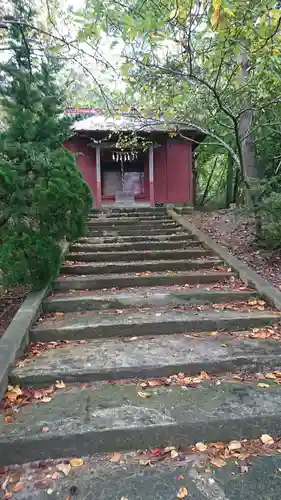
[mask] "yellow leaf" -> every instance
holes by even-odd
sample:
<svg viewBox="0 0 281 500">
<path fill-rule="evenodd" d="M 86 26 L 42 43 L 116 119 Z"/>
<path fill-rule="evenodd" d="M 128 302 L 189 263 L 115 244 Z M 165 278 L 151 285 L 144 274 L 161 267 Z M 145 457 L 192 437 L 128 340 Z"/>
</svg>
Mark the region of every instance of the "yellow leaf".
<svg viewBox="0 0 281 500">
<path fill-rule="evenodd" d="M 118 453 L 115 453 L 111 456 L 110 461 L 111 462 L 119 462 L 121 459 L 121 454 L 117 452 Z"/>
<path fill-rule="evenodd" d="M 138 393 L 138 397 L 139 396 L 143 398 L 146 398 L 151 397 L 152 394 L 148 392 L 144 391 L 139 391 Z"/>
<path fill-rule="evenodd" d="M 174 446 L 168 446 L 166 447 L 165 447 L 163 451 L 164 453 L 168 453 L 174 450 L 176 450 L 176 447 Z"/>
<path fill-rule="evenodd" d="M 45 396 L 39 400 L 39 402 L 48 403 L 52 401 L 52 398 L 47 396 Z"/>
<path fill-rule="evenodd" d="M 220 347 L 226 348 L 228 346 L 225 344 L 220 344 Z"/>
<path fill-rule="evenodd" d="M 258 302 L 257 300 L 252 300 L 248 301 L 248 304 L 251 306 L 255 306 L 259 303 Z"/>
<path fill-rule="evenodd" d="M 274 440 L 273 439 L 270 435 L 267 434 L 263 434 L 260 439 L 261 439 L 262 443 L 265 444 L 270 445 L 274 444 Z"/>
<path fill-rule="evenodd" d="M 276 375 L 273 373 L 265 373 L 264 375 L 266 379 L 270 379 L 274 380 L 276 379 Z"/>
<path fill-rule="evenodd" d="M 278 55 L 280 53 L 279 49 L 275 49 L 277 48 L 273 49 L 273 55 Z M 279 287 L 280 289 L 280 286 Z"/>
<path fill-rule="evenodd" d="M 231 441 L 228 446 L 229 451 L 233 451 L 241 449 L 242 445 L 241 446 L 241 442 L 237 441 L 233 440 L 235 441 Z"/>
<path fill-rule="evenodd" d="M 262 306 L 266 305 L 266 302 L 263 300 L 258 300 L 258 305 Z"/>
<path fill-rule="evenodd" d="M 69 462 L 71 466 L 71 467 L 75 468 L 76 467 L 81 467 L 84 463 L 84 461 L 80 458 L 74 458 L 69 461 Z"/>
<path fill-rule="evenodd" d="M 258 382 L 257 387 L 262 388 L 268 388 L 271 386 L 269 384 L 263 383 L 259 383 Z"/>
<path fill-rule="evenodd" d="M 216 331 L 214 331 L 210 333 L 211 336 L 215 336 L 219 333 Z"/>
<path fill-rule="evenodd" d="M 171 453 L 171 458 L 173 459 L 178 457 L 179 455 L 179 454 L 176 450 L 172 450 Z"/>
<path fill-rule="evenodd" d="M 57 312 L 56 311 L 55 316 L 60 317 L 64 316 L 66 314 L 63 312 Z"/>
<path fill-rule="evenodd" d="M 55 386 L 57 389 L 62 389 L 66 387 L 63 381 L 61 379 L 60 381 L 56 381 Z"/>
<path fill-rule="evenodd" d="M 202 452 L 204 452 L 207 448 L 207 446 L 202 442 L 198 442 L 195 446 L 196 450 Z"/>
<path fill-rule="evenodd" d="M 188 492 L 187 488 L 183 487 L 181 488 L 180 488 L 179 492 L 178 490 L 177 498 L 182 499 L 186 498 L 188 496 Z"/>
</svg>

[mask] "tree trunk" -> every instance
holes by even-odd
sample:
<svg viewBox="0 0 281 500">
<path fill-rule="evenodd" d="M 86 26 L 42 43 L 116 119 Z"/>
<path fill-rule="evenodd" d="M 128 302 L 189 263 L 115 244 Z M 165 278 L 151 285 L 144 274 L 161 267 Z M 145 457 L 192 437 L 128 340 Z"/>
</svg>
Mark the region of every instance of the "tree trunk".
<svg viewBox="0 0 281 500">
<path fill-rule="evenodd" d="M 233 159 L 231 155 L 229 153 L 228 158 L 227 178 L 226 187 L 226 208 L 229 208 L 231 203 L 232 203 L 233 191 Z"/>
</svg>

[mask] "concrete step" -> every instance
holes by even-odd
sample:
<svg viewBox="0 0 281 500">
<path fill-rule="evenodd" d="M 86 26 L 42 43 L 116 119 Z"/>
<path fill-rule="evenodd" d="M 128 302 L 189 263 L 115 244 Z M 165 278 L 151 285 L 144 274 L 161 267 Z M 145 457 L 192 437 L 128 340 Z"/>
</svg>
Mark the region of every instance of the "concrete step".
<svg viewBox="0 0 281 500">
<path fill-rule="evenodd" d="M 205 270 L 207 271 L 185 272 L 182 271 L 175 274 L 170 274 L 158 272 L 138 276 L 134 273 L 104 275 L 76 276 L 59 277 L 54 284 L 54 290 L 58 291 L 73 290 L 94 290 L 111 288 L 116 287 L 120 288 L 140 286 L 144 287 L 177 285 L 194 284 L 203 284 L 224 282 L 232 277 L 235 277 L 235 273 L 224 271 L 215 271 Z"/>
<path fill-rule="evenodd" d="M 168 218 L 157 219 L 153 218 L 142 219 L 140 218 L 121 218 L 119 219 L 93 219 L 95 220 L 88 219 L 88 227 L 95 228 L 95 227 L 100 228 L 109 227 L 113 226 L 122 228 L 133 227 L 137 224 L 138 227 L 143 227 L 145 228 L 149 226 L 156 227 L 170 226 L 174 226 L 177 224 L 172 219 Z"/>
<path fill-rule="evenodd" d="M 173 271 L 194 269 L 209 269 L 218 266 L 223 266 L 223 262 L 214 256 L 213 258 L 192 260 L 158 260 L 119 262 L 101 262 L 74 264 L 66 264 L 62 266 L 61 271 L 64 274 L 84 275 L 91 274 L 106 274 L 113 273 L 115 274 L 127 272 L 144 272 L 148 271 L 151 272 Z"/>
<path fill-rule="evenodd" d="M 149 215 L 145 216 L 139 214 L 134 216 L 128 217 L 129 216 L 117 217 L 109 217 L 103 214 L 98 217 L 88 217 L 88 222 L 99 223 L 99 222 L 104 223 L 125 223 L 132 224 L 135 222 L 165 222 L 170 222 L 174 220 L 166 214 L 160 215 L 153 215 L 149 216 Z"/>
<path fill-rule="evenodd" d="M 87 457 L 84 466 L 72 471 L 68 476 L 52 482 L 52 497 L 42 490 L 40 500 L 65 499 L 73 489 L 74 483 L 76 493 L 72 500 L 98 500 L 102 499 L 115 500 L 125 499 L 144 500 L 176 500 L 180 488 L 185 487 L 189 493 L 187 499 L 198 500 L 280 500 L 280 491 L 279 472 L 281 468 L 281 454 L 274 454 L 270 456 L 250 456 L 250 466 L 247 473 L 242 474 L 234 460 L 229 460 L 226 466 L 220 469 L 208 468 L 207 472 L 199 466 L 200 455 L 192 453 L 180 453 L 181 460 L 162 460 L 162 457 L 152 457 L 152 466 L 144 466 L 141 460 L 146 457 L 135 451 L 128 453 L 123 453 L 119 463 L 109 461 L 113 455 L 105 454 L 97 454 L 93 457 Z M 26 488 L 20 492 L 20 500 L 39 500 L 38 493 L 38 466 L 33 469 L 27 464 L 22 467 L 26 471 L 22 483 Z M 43 470 L 40 475 L 45 475 Z"/>
<path fill-rule="evenodd" d="M 154 215 L 161 214 L 167 214 L 167 210 L 166 207 L 139 207 L 133 208 L 127 207 L 129 208 L 123 207 L 113 207 L 108 210 L 105 209 L 101 211 L 109 215 L 115 216 L 130 215 L 146 214 L 151 215 L 156 214 Z"/>
<path fill-rule="evenodd" d="M 168 445 L 194 444 L 198 442 L 214 442 L 245 438 L 257 438 L 266 433 L 276 436 L 281 435 L 281 390 L 278 386 L 262 389 L 252 385 L 230 382 L 215 386 L 211 383 L 203 384 L 197 389 L 186 387 L 162 387 L 154 391 L 150 397 L 144 398 L 139 395 L 139 389 L 134 385 L 125 385 L 71 386 L 54 394 L 50 403 L 44 404 L 25 405 L 14 416 L 15 421 L 7 426 L 2 418 L 0 426 L 0 446 L 1 452 L 0 465 L 6 465 L 51 458 L 76 457 L 91 455 L 95 453 L 152 448 Z M 49 432 L 42 433 L 43 426 Z"/>
<path fill-rule="evenodd" d="M 126 239 L 126 242 L 106 243 L 94 243 L 94 239 L 92 243 L 78 243 L 70 246 L 70 252 L 104 252 L 108 253 L 116 251 L 126 251 L 130 252 L 135 251 L 150 250 L 153 252 L 159 250 L 179 249 L 198 247 L 198 241 L 190 239 L 185 240 L 174 240 L 163 242 L 159 241 L 138 241 L 128 242 Z M 86 241 L 91 241 L 90 239 Z"/>
<path fill-rule="evenodd" d="M 69 344 L 57 349 L 50 349 L 43 352 L 40 356 L 32 358 L 29 363 L 13 369 L 10 378 L 12 385 L 31 386 L 37 387 L 52 384 L 61 379 L 66 383 L 73 382 L 88 382 L 108 380 L 139 379 L 150 379 L 170 376 L 176 373 L 183 373 L 187 376 L 196 376 L 199 372 L 204 371 L 211 375 L 217 375 L 225 373 L 245 372 L 250 373 L 263 372 L 281 369 L 281 346 L 280 342 L 223 337 L 187 338 L 183 335 L 171 335 L 169 336 L 160 336 L 154 339 L 139 338 L 129 342 L 125 342 L 115 339 L 103 340 L 92 340 L 85 344 Z"/>
<path fill-rule="evenodd" d="M 132 235 L 128 236 L 125 235 L 121 236 L 122 235 L 91 237 L 84 237 L 79 240 L 79 244 L 88 243 L 120 243 L 143 242 L 147 243 L 148 242 L 152 244 L 154 242 L 181 241 L 180 242 L 188 240 L 196 240 L 195 236 L 189 233 L 185 232 L 183 233 L 174 234 L 148 235 L 135 235 L 137 236 Z"/>
<path fill-rule="evenodd" d="M 163 236 L 171 234 L 178 234 L 182 232 L 182 228 L 180 226 L 157 228 L 150 227 L 139 229 L 137 225 L 132 226 L 134 227 L 122 229 L 112 227 L 107 229 L 98 229 L 100 230 L 89 229 L 88 234 L 90 237 L 97 236 L 95 237 L 102 236 L 112 236 L 116 235 L 125 236 L 151 236 L 158 235 Z"/>
<path fill-rule="evenodd" d="M 234 331 L 259 327 L 277 322 L 281 315 L 270 311 L 261 312 L 257 311 L 250 312 L 230 311 L 209 311 L 199 312 L 191 310 L 184 311 L 172 309 L 169 311 L 152 308 L 143 312 L 126 310 L 121 314 L 102 310 L 98 313 L 85 313 L 80 315 L 68 313 L 63 317 L 48 318 L 35 325 L 30 332 L 30 341 L 47 342 L 61 340 L 78 340 L 98 338 L 123 337 L 128 337 L 150 335 L 165 335 L 205 331 L 221 330 Z"/>
<path fill-rule="evenodd" d="M 79 294 L 72 292 L 68 294 L 51 297 L 44 300 L 43 307 L 44 312 L 75 312 L 105 309 L 119 309 L 136 307 L 165 306 L 170 306 L 182 304 L 203 304 L 222 303 L 246 301 L 259 297 L 255 291 L 246 291 L 248 290 L 237 291 L 229 289 L 223 290 L 207 290 L 203 288 L 183 291 L 178 291 L 172 288 L 170 289 L 160 288 L 149 291 L 145 288 L 130 289 L 127 291 L 108 292 L 104 291 L 101 294 L 86 292 Z"/>
<path fill-rule="evenodd" d="M 160 250 L 138 251 L 100 252 L 99 251 L 93 252 L 89 252 L 69 253 L 67 257 L 67 261 L 96 262 L 106 261 L 107 262 L 124 261 L 128 262 L 138 260 L 136 261 L 146 260 L 146 261 L 159 259 L 162 260 L 168 260 L 191 259 L 210 256 L 214 253 L 210 250 L 193 248 L 195 249 Z"/>
</svg>

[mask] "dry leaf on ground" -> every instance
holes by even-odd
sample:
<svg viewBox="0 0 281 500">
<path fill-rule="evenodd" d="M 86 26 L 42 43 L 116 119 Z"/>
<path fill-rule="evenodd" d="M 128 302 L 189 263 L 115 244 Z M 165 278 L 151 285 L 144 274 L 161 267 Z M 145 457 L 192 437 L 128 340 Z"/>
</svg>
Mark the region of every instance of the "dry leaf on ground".
<svg viewBox="0 0 281 500">
<path fill-rule="evenodd" d="M 25 487 L 24 483 L 20 482 L 19 482 L 16 484 L 15 485 L 12 490 L 13 492 L 14 493 L 22 491 Z"/>
<path fill-rule="evenodd" d="M 173 459 L 178 457 L 179 455 L 179 454 L 176 450 L 172 450 L 171 453 L 171 458 Z"/>
<path fill-rule="evenodd" d="M 263 434 L 260 439 L 261 439 L 262 443 L 268 445 L 270 445 L 274 444 L 274 440 L 271 436 L 267 434 Z"/>
<path fill-rule="evenodd" d="M 263 383 L 259 383 L 258 382 L 257 387 L 262 388 L 268 388 L 271 386 L 269 384 Z"/>
<path fill-rule="evenodd" d="M 62 464 L 57 464 L 56 468 L 57 468 L 58 471 L 63 473 L 66 476 L 68 476 L 71 470 L 71 466 L 70 464 L 60 463 Z"/>
<path fill-rule="evenodd" d="M 179 499 L 183 499 L 188 496 L 188 492 L 187 488 L 183 487 L 181 487 L 177 494 L 177 498 Z"/>
<path fill-rule="evenodd" d="M 84 463 L 84 461 L 80 458 L 74 458 L 72 459 L 71 459 L 69 463 L 70 463 L 71 467 L 81 467 Z"/>
<path fill-rule="evenodd" d="M 66 387 L 64 382 L 62 380 L 58 380 L 57 382 L 56 380 L 55 387 L 58 389 L 62 389 Z"/>
<path fill-rule="evenodd" d="M 151 397 L 152 394 L 148 392 L 144 391 L 138 391 L 138 396 L 143 397 L 141 398 L 146 398 Z"/>
<path fill-rule="evenodd" d="M 115 453 L 111 456 L 110 461 L 111 462 L 119 462 L 121 459 L 121 454 L 117 452 L 118 453 Z"/>
<path fill-rule="evenodd" d="M 241 442 L 237 441 L 231 441 L 228 446 L 229 451 L 233 451 L 241 449 L 242 445 Z"/>
<path fill-rule="evenodd" d="M 200 442 L 198 442 L 195 446 L 196 451 L 204 452 L 207 448 L 207 447 L 204 443 Z"/>
</svg>

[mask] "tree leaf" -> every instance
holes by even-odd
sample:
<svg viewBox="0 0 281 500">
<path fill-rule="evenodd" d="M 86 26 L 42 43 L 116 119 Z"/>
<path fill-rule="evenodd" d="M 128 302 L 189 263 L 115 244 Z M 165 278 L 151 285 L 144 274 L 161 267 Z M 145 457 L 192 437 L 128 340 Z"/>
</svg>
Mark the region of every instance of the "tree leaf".
<svg viewBox="0 0 281 500">
<path fill-rule="evenodd" d="M 121 454 L 117 452 L 113 454 L 110 459 L 110 462 L 119 462 L 121 459 Z"/>
<path fill-rule="evenodd" d="M 197 451 L 204 452 L 207 448 L 207 447 L 203 442 L 200 442 L 196 443 L 195 447 Z"/>
</svg>

